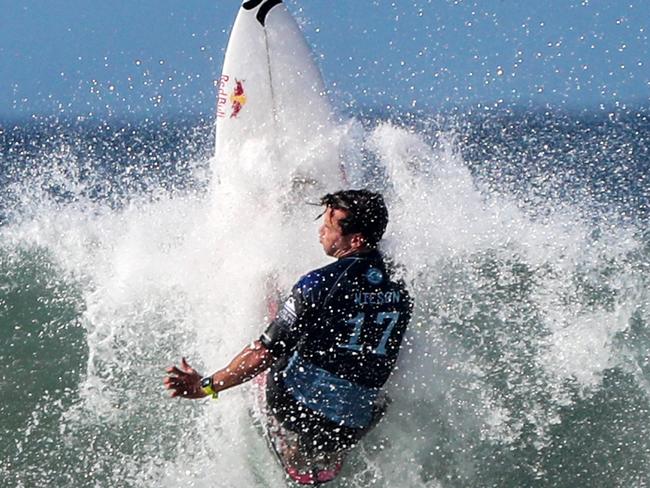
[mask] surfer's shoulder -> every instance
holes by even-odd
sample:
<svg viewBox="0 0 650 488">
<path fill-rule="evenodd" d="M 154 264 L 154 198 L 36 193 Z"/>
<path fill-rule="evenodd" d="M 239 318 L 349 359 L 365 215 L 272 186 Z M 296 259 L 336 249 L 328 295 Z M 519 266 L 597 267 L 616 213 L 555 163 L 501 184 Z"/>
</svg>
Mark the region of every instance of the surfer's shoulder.
<svg viewBox="0 0 650 488">
<path fill-rule="evenodd" d="M 311 271 L 301 277 L 294 287 L 294 291 L 298 291 L 302 297 L 315 299 L 316 297 L 320 296 L 321 292 L 330 288 L 332 282 L 336 281 L 337 277 L 341 275 L 351 263 L 338 260 L 320 268 Z"/>
</svg>

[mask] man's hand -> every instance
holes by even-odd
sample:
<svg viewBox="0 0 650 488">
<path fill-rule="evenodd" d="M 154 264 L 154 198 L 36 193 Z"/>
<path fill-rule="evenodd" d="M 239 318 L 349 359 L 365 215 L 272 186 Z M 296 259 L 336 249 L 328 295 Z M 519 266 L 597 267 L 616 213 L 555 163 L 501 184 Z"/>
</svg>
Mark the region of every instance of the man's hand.
<svg viewBox="0 0 650 488">
<path fill-rule="evenodd" d="M 163 383 L 167 389 L 172 390 L 171 397 L 181 397 L 191 399 L 203 398 L 208 395 L 202 389 L 200 384 L 202 377 L 197 371 L 188 364 L 185 358 L 182 358 L 180 367 L 172 366 L 166 370 L 168 375 L 163 379 Z"/>
</svg>

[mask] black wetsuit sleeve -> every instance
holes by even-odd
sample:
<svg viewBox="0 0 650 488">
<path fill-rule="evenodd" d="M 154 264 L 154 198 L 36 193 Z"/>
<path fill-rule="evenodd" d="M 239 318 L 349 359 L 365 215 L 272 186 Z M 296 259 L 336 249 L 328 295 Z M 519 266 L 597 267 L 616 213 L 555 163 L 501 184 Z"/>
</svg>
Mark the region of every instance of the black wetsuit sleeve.
<svg viewBox="0 0 650 488">
<path fill-rule="evenodd" d="M 273 356 L 277 358 L 285 355 L 293 349 L 297 344 L 300 338 L 299 323 L 299 319 L 305 308 L 305 302 L 300 292 L 300 288 L 297 284 L 293 289 L 289 297 L 284 303 L 277 316 L 269 325 L 260 338 L 263 345 L 270 351 Z"/>
</svg>

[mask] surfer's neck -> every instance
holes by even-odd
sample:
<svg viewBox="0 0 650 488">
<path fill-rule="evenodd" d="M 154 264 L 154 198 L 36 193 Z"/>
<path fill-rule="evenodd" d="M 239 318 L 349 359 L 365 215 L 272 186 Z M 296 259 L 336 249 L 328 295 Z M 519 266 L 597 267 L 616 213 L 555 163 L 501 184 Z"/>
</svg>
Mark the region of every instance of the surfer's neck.
<svg viewBox="0 0 650 488">
<path fill-rule="evenodd" d="M 340 259 L 352 256 L 361 256 L 366 255 L 376 250 L 377 249 L 366 246 L 359 248 L 351 248 L 344 250 L 340 250 L 340 252 L 335 253 L 334 258 Z"/>
</svg>

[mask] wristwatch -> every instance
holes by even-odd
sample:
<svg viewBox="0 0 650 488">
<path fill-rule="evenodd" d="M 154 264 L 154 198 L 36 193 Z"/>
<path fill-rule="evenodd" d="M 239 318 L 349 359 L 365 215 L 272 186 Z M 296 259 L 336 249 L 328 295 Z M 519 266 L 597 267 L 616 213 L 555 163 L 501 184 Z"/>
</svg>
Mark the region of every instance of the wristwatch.
<svg viewBox="0 0 650 488">
<path fill-rule="evenodd" d="M 207 395 L 211 396 L 214 400 L 218 398 L 218 392 L 216 392 L 213 388 L 213 383 L 212 376 L 207 376 L 202 379 L 200 385 L 203 391 Z"/>
</svg>

